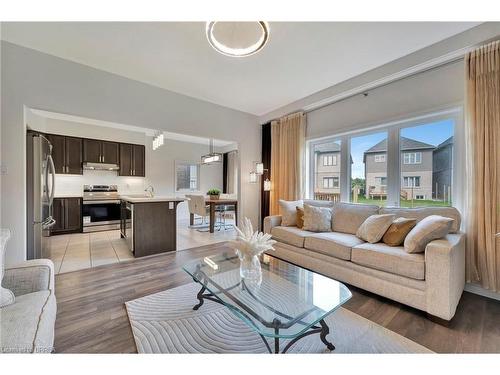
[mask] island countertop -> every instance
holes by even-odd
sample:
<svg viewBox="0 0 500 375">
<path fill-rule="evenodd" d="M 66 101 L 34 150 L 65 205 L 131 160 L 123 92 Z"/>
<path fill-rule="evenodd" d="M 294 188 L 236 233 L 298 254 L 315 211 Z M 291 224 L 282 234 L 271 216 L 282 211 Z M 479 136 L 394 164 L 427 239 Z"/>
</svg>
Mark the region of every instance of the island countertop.
<svg viewBox="0 0 500 375">
<path fill-rule="evenodd" d="M 181 202 L 185 200 L 185 198 L 176 197 L 168 196 L 158 196 L 150 197 L 144 196 L 124 195 L 119 197 L 121 198 L 119 199 L 132 203 L 144 203 L 165 202 Z"/>
</svg>

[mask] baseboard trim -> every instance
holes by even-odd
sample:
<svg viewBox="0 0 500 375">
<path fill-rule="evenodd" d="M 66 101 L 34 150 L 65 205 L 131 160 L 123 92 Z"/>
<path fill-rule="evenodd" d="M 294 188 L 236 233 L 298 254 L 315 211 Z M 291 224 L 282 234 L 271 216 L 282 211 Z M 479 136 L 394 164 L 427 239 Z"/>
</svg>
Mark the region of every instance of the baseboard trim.
<svg viewBox="0 0 500 375">
<path fill-rule="evenodd" d="M 483 296 L 489 298 L 493 299 L 498 300 L 500 301 L 500 293 L 493 292 L 489 290 L 485 289 L 479 285 L 474 283 L 466 283 L 464 290 L 471 293 Z"/>
</svg>

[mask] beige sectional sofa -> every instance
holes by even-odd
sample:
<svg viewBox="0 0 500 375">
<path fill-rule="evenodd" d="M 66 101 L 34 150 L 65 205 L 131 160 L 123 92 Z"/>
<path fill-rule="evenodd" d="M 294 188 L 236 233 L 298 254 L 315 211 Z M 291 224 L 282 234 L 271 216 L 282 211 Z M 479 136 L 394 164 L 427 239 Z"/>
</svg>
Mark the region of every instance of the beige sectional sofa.
<svg viewBox="0 0 500 375">
<path fill-rule="evenodd" d="M 452 320 L 465 285 L 465 236 L 460 231 L 460 213 L 453 207 L 431 207 L 411 209 L 405 208 L 379 208 L 379 206 L 306 200 L 305 204 L 326 206 L 332 205 L 332 232 L 313 233 L 291 226 L 281 226 L 281 216 L 269 216 L 264 219 L 264 231 L 271 234 L 278 242 L 275 246 L 276 250 L 269 254 L 355 286 L 419 309 L 444 320 Z M 398 217 L 414 218 L 418 221 L 429 215 L 440 215 L 454 219 L 451 231 L 445 238 L 432 241 L 427 246 L 424 253 L 411 254 L 406 252 L 402 246 L 392 247 L 382 243 L 370 244 L 356 237 L 355 233 L 364 220 L 372 214 L 394 214 Z"/>
</svg>

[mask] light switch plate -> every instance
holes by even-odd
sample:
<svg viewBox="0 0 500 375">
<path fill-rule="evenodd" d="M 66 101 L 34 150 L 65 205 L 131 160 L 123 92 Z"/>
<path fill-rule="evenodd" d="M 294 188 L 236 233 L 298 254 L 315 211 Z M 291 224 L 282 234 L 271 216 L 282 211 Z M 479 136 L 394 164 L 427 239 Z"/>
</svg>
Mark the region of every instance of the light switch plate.
<svg viewBox="0 0 500 375">
<path fill-rule="evenodd" d="M 169 209 L 174 209 L 174 202 L 169 202 Z"/>
<path fill-rule="evenodd" d="M 7 175 L 8 173 L 7 166 L 5 165 L 0 165 L 0 175 Z"/>
</svg>

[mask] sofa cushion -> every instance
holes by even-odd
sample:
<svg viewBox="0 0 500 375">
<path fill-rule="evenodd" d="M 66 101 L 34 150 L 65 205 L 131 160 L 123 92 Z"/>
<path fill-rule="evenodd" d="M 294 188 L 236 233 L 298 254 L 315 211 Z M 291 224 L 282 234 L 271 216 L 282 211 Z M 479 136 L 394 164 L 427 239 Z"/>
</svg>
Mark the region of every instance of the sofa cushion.
<svg viewBox="0 0 500 375">
<path fill-rule="evenodd" d="M 410 208 L 395 208 L 380 208 L 380 214 L 395 214 L 397 219 L 399 217 L 411 218 L 416 219 L 418 223 L 424 218 L 431 215 L 437 215 L 450 218 L 454 220 L 450 229 L 450 233 L 455 233 L 460 230 L 461 222 L 461 216 L 459 212 L 456 208 L 452 207 L 432 207 Z"/>
<path fill-rule="evenodd" d="M 367 218 L 358 229 L 356 236 L 361 239 L 370 243 L 375 243 L 379 242 L 387 230 L 391 225 L 393 221 L 395 216 L 392 214 L 386 214 L 382 215 L 372 215 Z"/>
<path fill-rule="evenodd" d="M 303 200 L 291 201 L 287 201 L 280 199 L 279 202 L 280 212 L 282 219 L 281 226 L 296 226 L 296 217 L 297 219 L 296 207 L 303 207 Z"/>
<path fill-rule="evenodd" d="M 4 308 L 0 309 L 0 320 L 1 324 L 0 337 L 0 352 L 7 353 L 30 353 L 35 352 L 50 353 L 53 349 L 54 331 L 54 327 L 56 316 L 56 303 L 54 295 L 50 290 L 46 290 L 27 294 L 17 297 L 15 303 Z"/>
<path fill-rule="evenodd" d="M 357 264 L 406 277 L 419 280 L 425 280 L 425 259 L 423 254 L 410 254 L 405 251 L 403 247 L 392 247 L 382 243 L 373 244 L 366 243 L 352 247 L 351 261 Z"/>
<path fill-rule="evenodd" d="M 351 260 L 351 247 L 364 243 L 365 242 L 361 240 L 354 235 L 345 233 L 335 232 L 329 232 L 327 233 L 322 233 L 312 234 L 306 237 L 304 247 L 309 250 L 345 260 Z"/>
<path fill-rule="evenodd" d="M 308 205 L 304 205 L 304 222 L 303 229 L 314 232 L 331 232 L 331 228 L 332 212 L 331 208 L 325 207 L 317 207 Z"/>
<path fill-rule="evenodd" d="M 337 203 L 333 206 L 332 213 L 332 228 L 334 232 L 338 232 L 355 234 L 361 225 L 369 216 L 377 214 L 379 210 L 379 207 L 374 205 L 356 204 L 344 203 Z"/>
<path fill-rule="evenodd" d="M 407 235 L 416 224 L 416 219 L 412 219 L 401 217 L 394 220 L 382 238 L 382 242 L 390 246 L 398 246 L 402 245 Z"/>
<path fill-rule="evenodd" d="M 308 205 L 318 207 L 327 207 L 332 208 L 335 202 L 323 200 L 305 199 L 304 198 L 303 203 L 304 205 Z"/>
<path fill-rule="evenodd" d="M 304 247 L 304 239 L 308 236 L 312 234 L 312 233 L 296 227 L 290 227 L 279 226 L 272 228 L 271 233 L 273 239 L 299 247 Z"/>
<path fill-rule="evenodd" d="M 296 207 L 297 216 L 296 221 L 297 219 L 297 223 L 296 226 L 300 229 L 302 229 L 304 225 L 304 208 L 302 207 Z"/>
<path fill-rule="evenodd" d="M 405 239 L 404 246 L 405 251 L 409 253 L 420 253 L 425 251 L 427 244 L 433 240 L 445 237 L 450 231 L 451 226 L 453 222 L 453 219 L 436 215 L 431 215 L 423 219 L 410 231 Z"/>
</svg>

